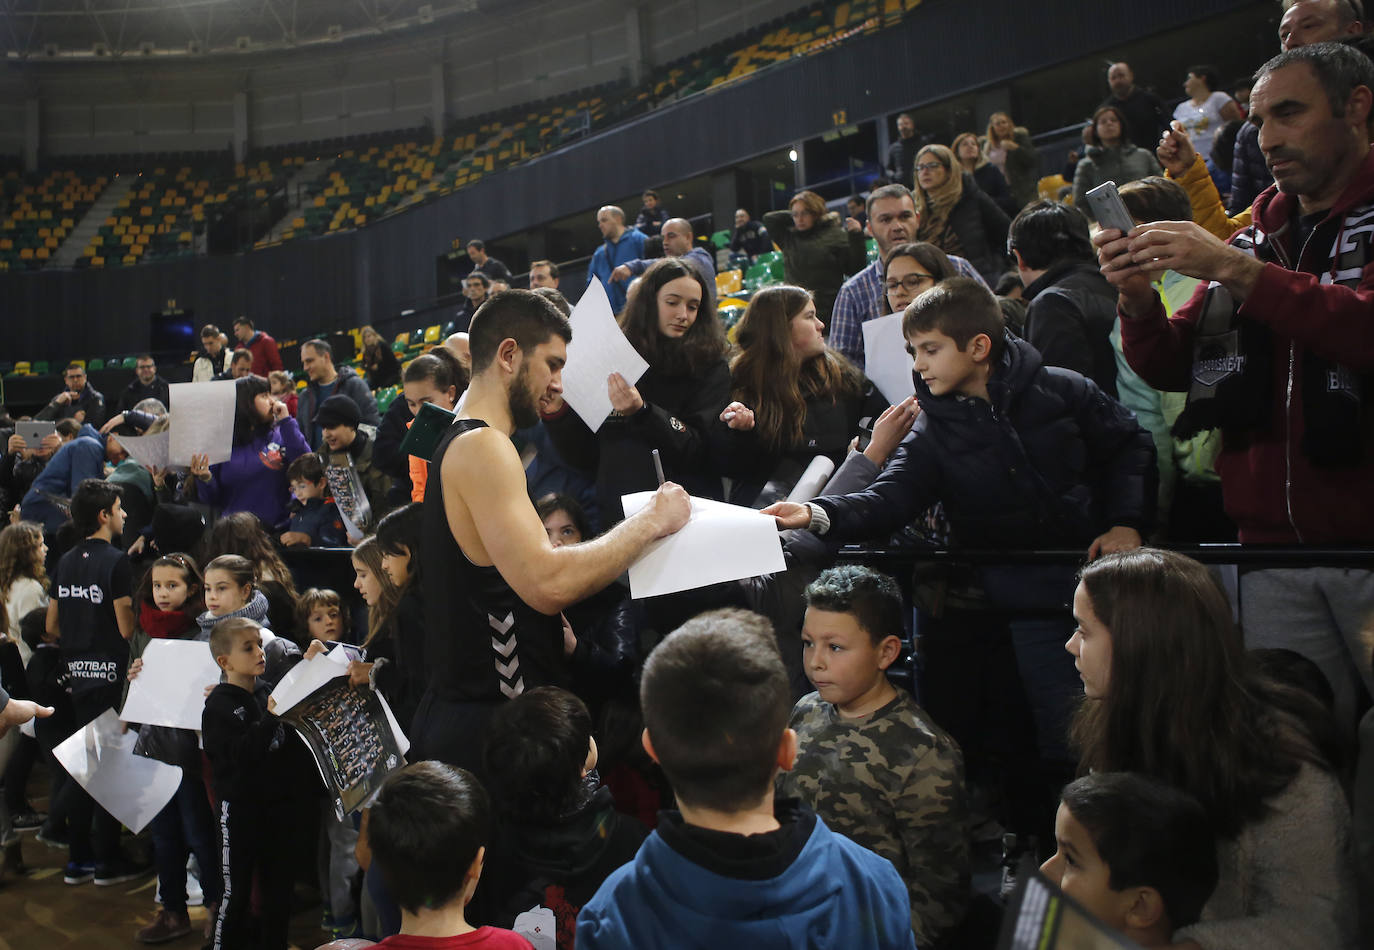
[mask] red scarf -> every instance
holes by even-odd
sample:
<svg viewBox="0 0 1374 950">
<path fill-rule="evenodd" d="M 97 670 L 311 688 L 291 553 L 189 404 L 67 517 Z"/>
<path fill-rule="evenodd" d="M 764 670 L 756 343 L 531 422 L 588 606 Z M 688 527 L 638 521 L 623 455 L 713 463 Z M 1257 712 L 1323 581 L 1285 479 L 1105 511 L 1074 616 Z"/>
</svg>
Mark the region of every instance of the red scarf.
<svg viewBox="0 0 1374 950">
<path fill-rule="evenodd" d="M 158 609 L 153 603 L 143 602 L 140 607 L 139 623 L 142 630 L 152 638 L 165 639 L 182 639 L 188 631 L 196 627 L 195 620 L 180 610 L 165 611 Z"/>
</svg>

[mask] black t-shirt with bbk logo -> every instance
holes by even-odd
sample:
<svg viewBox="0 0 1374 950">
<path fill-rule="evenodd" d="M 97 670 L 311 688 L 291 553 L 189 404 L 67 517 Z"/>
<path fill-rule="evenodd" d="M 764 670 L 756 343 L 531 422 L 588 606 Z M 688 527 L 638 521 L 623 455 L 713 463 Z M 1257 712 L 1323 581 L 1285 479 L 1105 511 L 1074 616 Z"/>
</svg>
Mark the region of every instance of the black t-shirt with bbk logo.
<svg viewBox="0 0 1374 950">
<path fill-rule="evenodd" d="M 53 589 L 57 601 L 61 648 L 68 667 L 73 698 L 77 700 L 95 691 L 111 691 L 116 703 L 128 665 L 128 645 L 120 633 L 114 609 L 114 600 L 132 595 L 132 573 L 129 559 L 121 550 L 102 540 L 87 538 L 62 557 L 58 565 Z"/>
</svg>

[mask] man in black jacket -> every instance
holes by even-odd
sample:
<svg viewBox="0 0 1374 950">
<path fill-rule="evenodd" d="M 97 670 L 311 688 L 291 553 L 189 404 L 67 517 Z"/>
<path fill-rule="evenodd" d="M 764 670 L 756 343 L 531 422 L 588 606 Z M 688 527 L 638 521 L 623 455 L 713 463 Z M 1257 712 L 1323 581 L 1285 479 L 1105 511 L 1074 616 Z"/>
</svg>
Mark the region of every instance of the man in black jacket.
<svg viewBox="0 0 1374 950">
<path fill-rule="evenodd" d="M 169 404 L 169 382 L 158 375 L 154 358 L 149 354 L 138 355 L 136 362 L 136 379 L 129 384 L 121 394 L 118 405 L 118 412 L 128 412 L 145 399 L 156 399 L 166 408 Z"/>
<path fill-rule="evenodd" d="M 1084 375 L 1113 397 L 1117 396 L 1117 363 L 1111 336 L 1117 318 L 1115 290 L 1098 269 L 1086 218 L 1074 208 L 1042 199 L 1022 209 L 1010 226 L 1008 245 L 1016 261 L 1027 304 L 1024 338 L 1039 351 L 1045 365 L 1070 369 Z"/>
<path fill-rule="evenodd" d="M 65 389 L 54 397 L 35 417 L 40 420 L 58 421 L 73 417 L 77 422 L 91 425 L 97 429 L 105 422 L 106 410 L 104 396 L 89 383 L 84 363 L 74 361 L 68 365 L 64 373 Z"/>
<path fill-rule="evenodd" d="M 915 134 L 914 120 L 907 112 L 897 116 L 896 125 L 899 137 L 889 145 L 885 169 L 893 182 L 914 188 L 914 163 L 921 144 Z"/>
<path fill-rule="evenodd" d="M 1116 62 L 1111 65 L 1106 76 L 1112 93 L 1100 104 L 1099 108 L 1110 105 L 1119 109 L 1126 118 L 1127 132 L 1131 143 L 1149 150 L 1153 150 L 1163 133 L 1169 128 L 1170 114 L 1158 96 L 1151 92 L 1135 85 L 1133 72 L 1126 62 Z"/>
</svg>

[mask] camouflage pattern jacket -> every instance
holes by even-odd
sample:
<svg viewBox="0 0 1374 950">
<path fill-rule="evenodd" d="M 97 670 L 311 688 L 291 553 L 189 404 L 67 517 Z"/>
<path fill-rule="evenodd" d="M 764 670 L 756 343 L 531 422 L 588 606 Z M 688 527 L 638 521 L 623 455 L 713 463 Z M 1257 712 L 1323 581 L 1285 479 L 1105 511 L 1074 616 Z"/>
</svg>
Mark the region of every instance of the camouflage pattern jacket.
<svg viewBox="0 0 1374 950">
<path fill-rule="evenodd" d="M 965 909 L 970 873 L 967 810 L 962 754 L 956 742 L 928 718 L 909 693 L 898 689 L 898 697 L 863 719 L 842 719 L 835 706 L 812 693 L 802 698 L 792 712 L 790 726 L 798 733 L 799 753 L 793 770 L 780 774 L 778 794 L 798 797 L 813 808 L 834 831 L 890 860 L 909 890 L 913 933 L 919 946 L 933 945 L 959 922 Z"/>
</svg>

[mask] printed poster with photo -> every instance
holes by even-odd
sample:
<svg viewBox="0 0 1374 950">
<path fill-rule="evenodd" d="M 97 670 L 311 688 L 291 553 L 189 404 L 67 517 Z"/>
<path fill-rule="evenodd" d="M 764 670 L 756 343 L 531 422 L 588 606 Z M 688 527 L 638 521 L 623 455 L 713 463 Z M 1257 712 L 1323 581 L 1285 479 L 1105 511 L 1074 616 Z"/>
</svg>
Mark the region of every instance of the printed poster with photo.
<svg viewBox="0 0 1374 950">
<path fill-rule="evenodd" d="M 380 788 L 386 777 L 405 764 L 404 752 L 408 745 L 381 695 L 368 687 L 351 687 L 346 676 L 336 676 L 323 683 L 286 711 L 278 713 L 280 719 L 298 731 L 310 749 L 325 785 L 332 797 L 336 815 L 341 820 L 348 814 L 363 807 Z"/>
</svg>

